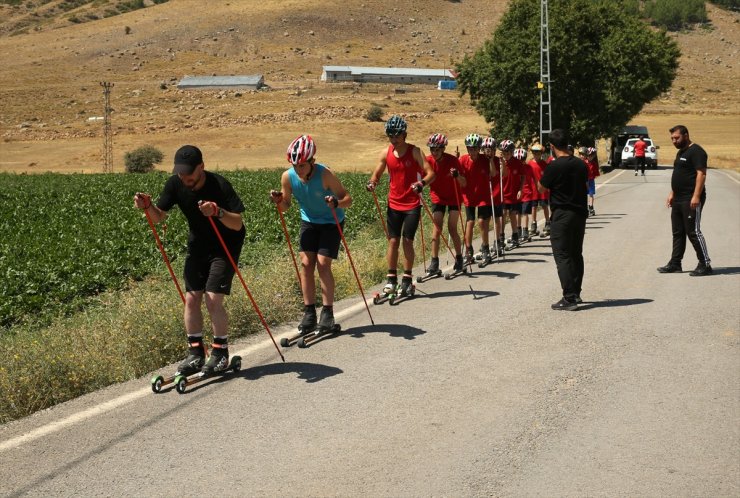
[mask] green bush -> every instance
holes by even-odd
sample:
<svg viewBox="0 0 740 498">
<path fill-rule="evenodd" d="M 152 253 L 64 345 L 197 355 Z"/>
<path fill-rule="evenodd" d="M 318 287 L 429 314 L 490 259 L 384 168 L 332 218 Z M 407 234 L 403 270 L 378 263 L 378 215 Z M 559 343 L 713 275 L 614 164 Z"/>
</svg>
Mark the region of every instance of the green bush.
<svg viewBox="0 0 740 498">
<path fill-rule="evenodd" d="M 163 159 L 163 153 L 158 149 L 150 145 L 145 145 L 125 154 L 124 159 L 126 172 L 131 173 L 145 173 L 153 171 L 154 165 L 160 163 Z"/>
<path fill-rule="evenodd" d="M 373 122 L 379 122 L 383 121 L 383 116 L 384 112 L 383 109 L 376 104 L 373 104 L 367 112 L 365 116 L 368 121 Z"/>
<path fill-rule="evenodd" d="M 731 10 L 740 10 L 740 0 L 712 0 L 711 3 L 723 8 Z"/>
<path fill-rule="evenodd" d="M 653 0 L 645 3 L 645 15 L 652 20 L 654 25 L 673 31 L 677 31 L 690 24 L 707 22 L 708 19 L 704 0 Z"/>
</svg>

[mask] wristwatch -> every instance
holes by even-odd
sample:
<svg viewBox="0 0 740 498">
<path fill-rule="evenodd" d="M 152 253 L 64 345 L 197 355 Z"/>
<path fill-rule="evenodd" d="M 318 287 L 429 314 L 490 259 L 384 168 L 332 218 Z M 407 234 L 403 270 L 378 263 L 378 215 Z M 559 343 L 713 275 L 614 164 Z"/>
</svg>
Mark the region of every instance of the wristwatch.
<svg viewBox="0 0 740 498">
<path fill-rule="evenodd" d="M 219 207 L 218 209 L 217 216 L 218 219 L 222 219 L 224 215 L 225 214 L 224 209 Z"/>
</svg>

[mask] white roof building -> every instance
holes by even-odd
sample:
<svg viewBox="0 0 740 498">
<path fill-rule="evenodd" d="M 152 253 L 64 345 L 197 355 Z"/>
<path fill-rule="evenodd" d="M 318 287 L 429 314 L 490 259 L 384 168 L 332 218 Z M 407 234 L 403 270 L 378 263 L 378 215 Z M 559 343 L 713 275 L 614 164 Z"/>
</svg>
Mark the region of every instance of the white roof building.
<svg viewBox="0 0 740 498">
<path fill-rule="evenodd" d="M 264 80 L 263 75 L 244 75 L 240 76 L 184 76 L 177 85 L 178 89 L 251 89 L 255 90 L 261 88 L 264 84 Z"/>
<path fill-rule="evenodd" d="M 409 84 L 420 83 L 437 85 L 440 80 L 454 80 L 456 75 L 449 69 L 403 68 L 375 67 L 345 66 L 324 66 L 320 81 L 333 82 L 345 82 L 349 81 L 360 82 L 391 83 L 401 83 Z"/>
</svg>

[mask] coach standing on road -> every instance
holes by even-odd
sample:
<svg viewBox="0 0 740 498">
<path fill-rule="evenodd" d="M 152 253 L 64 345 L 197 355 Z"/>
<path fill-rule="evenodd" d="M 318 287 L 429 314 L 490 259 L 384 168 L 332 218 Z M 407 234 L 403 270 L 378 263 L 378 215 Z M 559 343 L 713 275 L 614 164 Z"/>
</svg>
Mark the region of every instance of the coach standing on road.
<svg viewBox="0 0 740 498">
<path fill-rule="evenodd" d="M 705 186 L 707 165 L 707 154 L 703 148 L 690 140 L 688 129 L 681 124 L 670 129 L 671 139 L 678 152 L 675 159 L 671 182 L 671 191 L 667 199 L 667 206 L 671 208 L 671 217 L 673 241 L 671 260 L 666 265 L 657 269 L 660 273 L 682 272 L 681 262 L 686 248 L 686 236 L 690 240 L 697 254 L 698 266 L 689 275 L 694 276 L 702 276 L 711 274 L 712 270 L 705 240 L 700 228 L 701 212 L 706 200 Z"/>
<path fill-rule="evenodd" d="M 584 270 L 584 263 L 582 251 L 587 215 L 587 187 L 588 175 L 586 163 L 571 155 L 568 149 L 568 136 L 562 129 L 554 129 L 549 136 L 551 151 L 555 159 L 547 167 L 537 185 L 540 192 L 550 190 L 551 223 L 550 240 L 563 293 L 562 299 L 550 307 L 555 310 L 575 310 L 582 300 L 580 296 Z"/>
</svg>

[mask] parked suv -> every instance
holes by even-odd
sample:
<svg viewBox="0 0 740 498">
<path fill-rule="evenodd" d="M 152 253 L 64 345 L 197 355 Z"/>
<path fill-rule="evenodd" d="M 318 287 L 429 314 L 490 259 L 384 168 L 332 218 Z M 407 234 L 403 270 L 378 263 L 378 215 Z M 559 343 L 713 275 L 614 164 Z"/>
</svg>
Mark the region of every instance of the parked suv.
<svg viewBox="0 0 740 498">
<path fill-rule="evenodd" d="M 634 145 L 640 138 L 629 138 L 621 152 L 621 160 L 623 167 L 635 166 L 636 161 L 634 149 Z M 657 148 L 660 147 L 655 145 L 650 137 L 645 137 L 641 139 L 646 142 L 648 146 L 645 151 L 646 167 L 653 169 L 657 169 Z"/>
<path fill-rule="evenodd" d="M 607 163 L 613 168 L 624 167 L 630 167 L 626 164 L 622 165 L 622 153 L 629 139 L 636 138 L 645 138 L 649 137 L 648 129 L 644 126 L 629 125 L 624 127 L 614 136 L 611 139 Z"/>
</svg>

